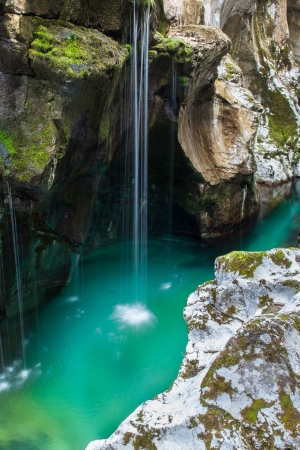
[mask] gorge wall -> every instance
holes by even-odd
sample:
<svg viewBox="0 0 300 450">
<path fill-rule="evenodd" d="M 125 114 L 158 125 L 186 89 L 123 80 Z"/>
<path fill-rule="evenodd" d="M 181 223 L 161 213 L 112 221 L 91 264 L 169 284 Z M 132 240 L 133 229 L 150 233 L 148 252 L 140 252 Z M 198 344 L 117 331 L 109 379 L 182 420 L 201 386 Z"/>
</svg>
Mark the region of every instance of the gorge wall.
<svg viewBox="0 0 300 450">
<path fill-rule="evenodd" d="M 14 239 L 18 241 L 23 296 L 28 305 L 37 290 L 46 296 L 67 283 L 75 254 L 84 253 L 118 239 L 130 237 L 130 230 L 124 234 L 122 225 L 132 207 L 132 172 L 125 180 L 123 169 L 132 150 L 131 139 L 132 117 L 128 116 L 131 59 L 130 30 L 131 2 L 93 1 L 83 5 L 80 0 L 42 0 L 0 0 L 0 91 L 1 251 L 2 257 L 0 315 L 13 314 L 18 291 L 14 256 Z M 273 184 L 282 183 L 300 174 L 298 138 L 299 111 L 298 100 L 298 30 L 296 21 L 298 2 L 222 1 L 171 1 L 153 4 L 150 21 L 149 86 L 149 233 L 172 232 L 212 239 L 223 236 L 258 215 L 259 203 L 255 182 Z M 10 190 L 17 223 L 17 235 L 12 233 L 9 199 Z M 165 210 L 173 210 L 171 228 Z"/>
</svg>

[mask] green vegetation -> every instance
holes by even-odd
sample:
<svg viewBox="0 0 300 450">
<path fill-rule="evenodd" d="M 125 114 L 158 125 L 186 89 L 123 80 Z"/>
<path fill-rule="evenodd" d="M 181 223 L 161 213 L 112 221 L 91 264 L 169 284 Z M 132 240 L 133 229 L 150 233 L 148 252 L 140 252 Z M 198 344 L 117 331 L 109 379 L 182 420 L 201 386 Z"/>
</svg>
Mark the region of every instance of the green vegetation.
<svg viewBox="0 0 300 450">
<path fill-rule="evenodd" d="M 34 68 L 45 72 L 45 63 L 52 72 L 53 79 L 57 76 L 72 79 L 81 79 L 91 75 L 100 74 L 117 66 L 130 54 L 130 49 L 126 46 L 121 47 L 113 40 L 93 29 L 85 29 L 71 24 L 67 22 L 46 20 L 35 18 L 34 23 L 36 28 L 33 34 L 33 39 L 29 53 L 29 58 L 33 60 L 33 66 Z"/>
<path fill-rule="evenodd" d="M 198 364 L 198 360 L 190 360 L 188 364 L 184 366 L 184 370 L 185 369 L 181 377 L 186 379 L 194 377 L 199 371 Z"/>
<path fill-rule="evenodd" d="M 234 251 L 229 254 L 218 258 L 217 261 L 219 267 L 223 264 L 224 270 L 239 274 L 248 278 L 252 278 L 257 267 L 262 264 L 263 259 L 266 255 L 266 252 L 248 252 Z"/>
<path fill-rule="evenodd" d="M 155 36 L 157 43 L 154 47 L 151 48 L 151 51 L 155 51 L 159 54 L 163 54 L 168 55 L 173 57 L 176 63 L 185 63 L 189 62 L 192 56 L 193 52 L 192 48 L 183 40 L 178 38 L 169 37 L 165 37 L 159 33 L 157 31 Z"/>
<path fill-rule="evenodd" d="M 231 398 L 235 391 L 236 390 L 232 388 L 231 381 L 225 381 L 225 378 L 221 376 L 216 373 L 213 373 L 211 378 L 206 377 L 204 382 L 203 380 L 202 388 L 206 387 L 210 388 L 202 394 L 202 399 L 204 400 L 211 399 L 215 399 L 220 395 L 224 393 L 228 393 Z"/>
<path fill-rule="evenodd" d="M 252 405 L 248 406 L 241 411 L 241 413 L 245 421 L 255 423 L 257 419 L 257 415 L 261 409 L 272 407 L 273 403 L 268 403 L 262 398 L 254 400 L 253 399 Z"/>
<path fill-rule="evenodd" d="M 268 115 L 269 126 L 270 130 L 270 137 L 282 147 L 287 144 L 293 148 L 298 137 L 298 129 L 295 115 L 289 102 L 285 95 L 278 90 L 273 91 L 268 91 L 265 101 L 266 106 L 269 108 L 270 112 Z"/>
<path fill-rule="evenodd" d="M 282 267 L 283 265 L 287 270 L 292 264 L 292 262 L 285 256 L 284 252 L 280 249 L 275 251 L 277 252 L 274 254 L 270 254 L 270 257 L 274 264 L 275 264 Z"/>
<path fill-rule="evenodd" d="M 280 414 L 280 418 L 286 429 L 290 431 L 294 438 L 299 433 L 300 421 L 300 415 L 299 411 L 295 408 L 291 399 L 289 395 L 286 392 L 282 391 L 279 394 L 279 398 L 282 411 L 282 414 Z"/>
<path fill-rule="evenodd" d="M 10 175 L 12 169 L 21 181 L 29 181 L 35 169 L 42 170 L 44 169 L 49 161 L 49 149 L 52 145 L 54 133 L 53 127 L 49 124 L 43 124 L 43 120 L 41 120 L 41 125 L 34 128 L 34 123 L 26 124 L 30 129 L 28 130 L 32 133 L 30 137 L 20 130 L 19 134 L 14 134 L 13 136 L 6 132 L 0 131 L 0 141 L 5 147 L 10 157 L 10 166 L 4 167 L 5 163 L 6 162 L 2 161 L 2 170 L 5 175 Z"/>
<path fill-rule="evenodd" d="M 134 435 L 132 434 L 134 433 L 126 432 L 123 437 L 123 445 L 127 445 L 131 440 Z"/>
</svg>

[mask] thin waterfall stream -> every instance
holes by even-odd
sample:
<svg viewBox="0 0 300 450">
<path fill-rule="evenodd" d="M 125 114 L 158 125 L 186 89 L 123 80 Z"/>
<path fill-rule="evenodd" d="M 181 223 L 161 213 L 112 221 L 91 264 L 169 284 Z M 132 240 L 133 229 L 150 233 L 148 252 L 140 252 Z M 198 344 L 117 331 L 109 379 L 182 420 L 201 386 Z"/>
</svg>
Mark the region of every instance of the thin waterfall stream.
<svg viewBox="0 0 300 450">
<path fill-rule="evenodd" d="M 22 288 L 22 284 L 20 268 L 19 250 L 18 241 L 17 223 L 12 199 L 11 189 L 8 185 L 8 192 L 9 204 L 11 219 L 11 224 L 13 240 L 14 257 L 15 263 L 16 280 L 17 294 L 19 310 L 20 326 L 21 336 L 22 358 L 23 364 L 23 368 L 26 369 L 26 360 L 25 339 L 24 326 L 23 309 Z"/>
<path fill-rule="evenodd" d="M 133 40 L 132 73 L 131 77 L 132 83 L 134 127 L 134 197 L 133 220 L 134 263 L 135 277 L 135 300 L 138 301 L 146 302 L 146 283 L 147 261 L 147 236 L 148 232 L 147 228 L 148 212 L 148 83 L 148 65 L 149 31 L 150 5 L 142 13 L 142 20 L 139 19 L 139 14 L 136 2 L 135 1 L 133 11 Z M 140 53 L 139 50 L 139 38 L 140 40 Z"/>
</svg>

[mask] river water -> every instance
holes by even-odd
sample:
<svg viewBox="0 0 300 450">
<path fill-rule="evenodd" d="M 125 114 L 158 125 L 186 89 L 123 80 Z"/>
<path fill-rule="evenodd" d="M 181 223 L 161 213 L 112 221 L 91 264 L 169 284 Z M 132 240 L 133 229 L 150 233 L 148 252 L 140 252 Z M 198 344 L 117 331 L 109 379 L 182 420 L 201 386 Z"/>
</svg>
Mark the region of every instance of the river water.
<svg viewBox="0 0 300 450">
<path fill-rule="evenodd" d="M 216 245 L 205 245 L 199 241 L 173 236 L 162 236 L 148 241 L 148 273 L 147 302 L 134 298 L 133 279 L 126 263 L 126 257 L 133 244 L 129 242 L 113 244 L 95 252 L 82 259 L 75 268 L 71 282 L 62 293 L 35 311 L 25 314 L 25 329 L 27 362 L 26 371 L 21 363 L 22 350 L 19 344 L 18 320 L 2 323 L 1 330 L 5 368 L 0 377 L 0 450 L 84 450 L 89 441 L 109 436 L 124 418 L 130 414 L 140 403 L 153 397 L 169 387 L 176 376 L 181 363 L 187 341 L 187 333 L 182 313 L 187 297 L 199 284 L 213 278 L 214 259 L 219 255 L 238 249 L 253 251 L 265 250 L 280 246 L 294 246 L 300 224 L 300 182 L 293 184 L 292 194 L 278 206 L 279 202 L 289 194 L 287 186 L 262 192 L 264 199 L 259 219 L 251 226 L 242 229 Z"/>
</svg>

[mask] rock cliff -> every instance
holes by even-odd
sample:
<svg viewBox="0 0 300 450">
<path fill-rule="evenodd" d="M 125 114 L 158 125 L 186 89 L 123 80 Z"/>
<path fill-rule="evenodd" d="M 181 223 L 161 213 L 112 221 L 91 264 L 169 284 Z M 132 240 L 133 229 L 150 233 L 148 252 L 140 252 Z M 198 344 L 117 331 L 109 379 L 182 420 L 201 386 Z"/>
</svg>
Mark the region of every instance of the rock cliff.
<svg viewBox="0 0 300 450">
<path fill-rule="evenodd" d="M 259 123 L 253 149 L 257 164 L 256 181 L 260 183 L 279 184 L 299 175 L 299 70 L 298 66 L 299 56 L 299 25 L 297 21 L 299 17 L 299 5 L 297 1 L 291 0 L 287 2 L 283 0 L 262 2 L 258 0 L 238 1 L 225 0 L 190 2 L 186 0 L 169 0 L 164 2 L 165 15 L 174 24 L 198 23 L 200 17 L 198 11 L 200 3 L 202 12 L 201 23 L 221 28 L 230 37 L 232 44 L 230 54 L 242 70 L 245 86 L 251 91 L 255 98 L 263 107 L 263 113 Z"/>
<path fill-rule="evenodd" d="M 92 1 L 84 5 L 78 0 L 42 0 L 0 0 L 0 133 L 1 213 L 0 222 L 2 259 L 10 262 L 2 268 L 0 305 L 1 315 L 13 304 L 17 294 L 9 196 L 10 188 L 18 227 L 17 240 L 22 249 L 19 253 L 24 298 L 29 298 L 34 292 L 64 285 L 68 280 L 73 253 L 84 253 L 123 237 L 122 225 L 131 212 L 133 173 L 124 181 L 123 169 L 128 155 L 132 153 L 131 114 L 128 110 L 131 87 L 129 82 L 131 63 L 130 26 L 132 1 Z M 225 235 L 256 216 L 260 208 L 255 183 L 279 184 L 299 174 L 298 127 L 299 123 L 297 29 L 295 18 L 299 9 L 297 2 L 215 1 L 166 0 L 153 2 L 150 19 L 149 82 L 149 169 L 148 228 L 150 233 L 173 232 L 211 239 Z M 46 256 L 56 264 L 40 264 Z M 172 211 L 172 218 L 166 217 L 165 210 Z M 143 9 L 148 2 L 140 2 Z"/>
<path fill-rule="evenodd" d="M 146 402 L 124 421 L 110 438 L 90 443 L 86 450 L 131 449 L 145 448 L 154 449 L 251 449 L 255 448 L 268 449 L 300 448 L 300 398 L 299 394 L 300 364 L 299 344 L 300 340 L 299 316 L 300 310 L 300 249 L 275 249 L 267 252 L 256 253 L 236 252 L 217 258 L 215 265 L 215 279 L 200 286 L 190 295 L 184 314 L 189 334 L 185 357 L 178 376 L 169 390 Z"/>
</svg>

